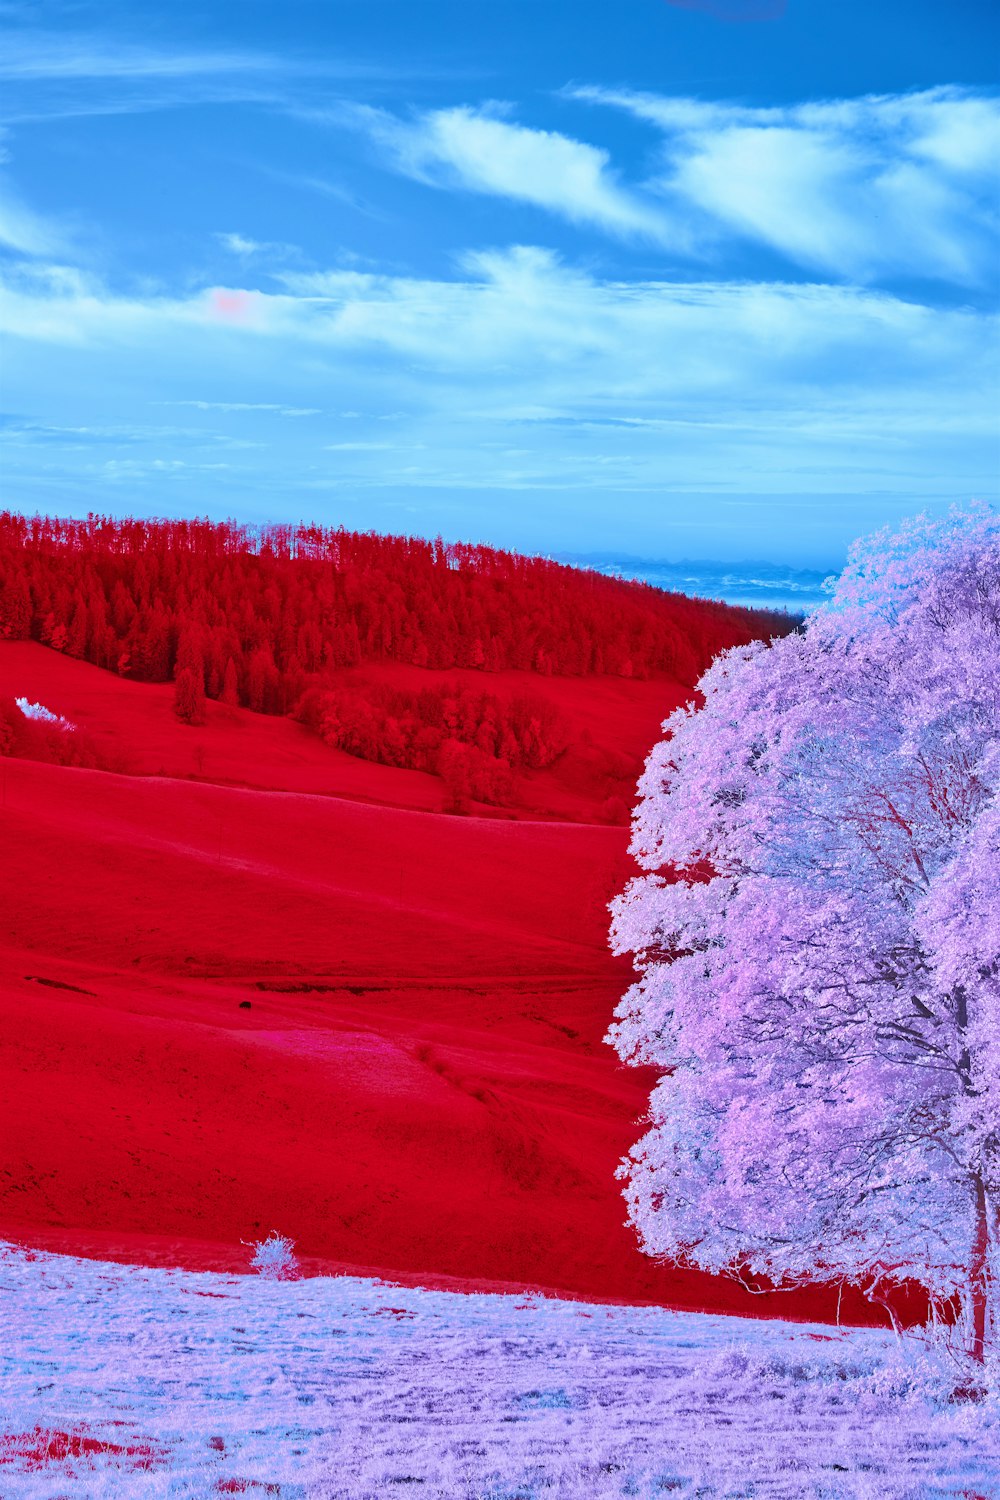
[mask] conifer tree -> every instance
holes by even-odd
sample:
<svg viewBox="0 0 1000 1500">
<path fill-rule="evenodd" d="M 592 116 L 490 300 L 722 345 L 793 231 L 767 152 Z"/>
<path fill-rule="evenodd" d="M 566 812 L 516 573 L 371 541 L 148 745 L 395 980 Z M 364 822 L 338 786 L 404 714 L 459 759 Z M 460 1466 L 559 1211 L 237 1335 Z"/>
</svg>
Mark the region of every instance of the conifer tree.
<svg viewBox="0 0 1000 1500">
<path fill-rule="evenodd" d="M 175 681 L 174 702 L 174 712 L 181 721 L 193 726 L 205 724 L 206 714 L 204 686 L 199 676 L 189 667 L 184 667 L 178 673 Z"/>
</svg>

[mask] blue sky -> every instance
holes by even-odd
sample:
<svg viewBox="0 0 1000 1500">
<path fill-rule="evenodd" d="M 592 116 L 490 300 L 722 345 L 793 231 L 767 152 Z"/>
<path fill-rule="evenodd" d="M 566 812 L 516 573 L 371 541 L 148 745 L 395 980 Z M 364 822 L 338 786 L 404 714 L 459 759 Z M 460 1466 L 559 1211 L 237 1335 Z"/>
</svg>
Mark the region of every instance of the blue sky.
<svg viewBox="0 0 1000 1500">
<path fill-rule="evenodd" d="M 557 0 L 235 0 L 229 4 L 0 3 L 2 115 L 3 500 L 17 509 L 302 519 L 494 542 L 523 549 L 670 558 L 759 558 L 819 569 L 838 567 L 850 537 L 915 511 L 998 494 L 997 331 L 1000 11 L 985 0 L 629 0 L 628 5 Z"/>
</svg>

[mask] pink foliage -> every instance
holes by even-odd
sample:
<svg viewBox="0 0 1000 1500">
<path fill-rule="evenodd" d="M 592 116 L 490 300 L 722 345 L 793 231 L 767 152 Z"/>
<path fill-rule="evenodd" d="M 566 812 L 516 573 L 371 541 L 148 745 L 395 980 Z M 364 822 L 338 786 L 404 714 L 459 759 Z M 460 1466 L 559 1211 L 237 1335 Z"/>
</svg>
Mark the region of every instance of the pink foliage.
<svg viewBox="0 0 1000 1500">
<path fill-rule="evenodd" d="M 787 0 L 668 0 L 669 4 L 682 9 L 701 11 L 719 19 L 730 22 L 752 22 L 773 20 L 784 16 Z"/>
<path fill-rule="evenodd" d="M 860 1280 L 875 1296 L 886 1283 L 918 1280 L 935 1297 L 961 1299 L 970 1351 L 978 1360 L 997 1322 L 997 1222 L 1000 1182 L 1000 521 L 978 507 L 934 523 L 922 518 L 857 545 L 829 603 L 796 636 L 725 652 L 700 681 L 705 706 L 678 710 L 647 764 L 634 821 L 633 852 L 645 869 L 613 906 L 612 946 L 633 953 L 641 976 L 621 1002 L 609 1038 L 625 1061 L 657 1064 L 667 1074 L 652 1093 L 649 1131 L 622 1166 L 631 1217 L 646 1251 L 712 1270 L 763 1276 L 784 1285 L 815 1278 Z"/>
<path fill-rule="evenodd" d="M 216 288 L 212 291 L 209 306 L 212 321 L 241 325 L 252 322 L 258 299 L 254 294 L 244 291 L 228 291 Z"/>
</svg>

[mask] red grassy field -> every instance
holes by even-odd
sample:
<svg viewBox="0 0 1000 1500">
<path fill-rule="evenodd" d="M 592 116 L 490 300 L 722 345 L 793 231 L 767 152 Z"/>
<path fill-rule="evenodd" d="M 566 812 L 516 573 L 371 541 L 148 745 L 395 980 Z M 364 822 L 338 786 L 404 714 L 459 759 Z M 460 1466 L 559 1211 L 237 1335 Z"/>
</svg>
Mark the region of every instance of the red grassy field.
<svg viewBox="0 0 1000 1500">
<path fill-rule="evenodd" d="M 208 725 L 193 731 L 172 718 L 169 688 L 129 683 L 36 646 L 0 644 L 0 693 L 24 692 L 116 744 L 134 776 L 0 759 L 0 1234 L 47 1248 L 201 1267 L 246 1268 L 246 1243 L 275 1229 L 294 1238 L 308 1269 L 351 1269 L 434 1285 L 539 1287 L 584 1296 L 808 1317 L 832 1315 L 836 1298 L 823 1292 L 755 1298 L 734 1285 L 652 1264 L 637 1251 L 612 1172 L 639 1131 L 651 1075 L 622 1067 L 601 1039 L 630 970 L 606 951 L 607 901 L 627 877 L 626 830 L 577 823 L 447 817 L 435 812 L 435 778 L 349 761 L 287 722 L 210 705 Z M 671 703 L 669 684 L 558 681 L 566 712 L 652 739 Z M 844 1318 L 873 1320 L 871 1308 L 844 1296 Z"/>
</svg>

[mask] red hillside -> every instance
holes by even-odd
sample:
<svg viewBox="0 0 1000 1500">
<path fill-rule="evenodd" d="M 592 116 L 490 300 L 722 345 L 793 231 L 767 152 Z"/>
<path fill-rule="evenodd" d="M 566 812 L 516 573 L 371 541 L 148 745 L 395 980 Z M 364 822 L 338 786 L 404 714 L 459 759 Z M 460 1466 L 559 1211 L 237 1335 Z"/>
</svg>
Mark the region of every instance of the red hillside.
<svg viewBox="0 0 1000 1500">
<path fill-rule="evenodd" d="M 246 1242 L 275 1229 L 293 1237 L 308 1269 L 344 1267 L 440 1284 L 542 1286 L 580 1295 L 806 1315 L 833 1311 L 827 1294 L 757 1298 L 729 1284 L 656 1266 L 637 1252 L 613 1174 L 644 1107 L 650 1079 L 620 1065 L 601 1039 L 630 970 L 607 952 L 607 902 L 629 875 L 624 828 L 601 825 L 669 713 L 716 650 L 769 628 L 756 616 L 494 551 L 375 536 L 181 523 L 28 521 L 0 518 L 0 995 L 0 1087 L 4 1148 L 0 1165 L 0 1233 L 32 1244 L 143 1260 L 246 1268 Z M 469 778 L 489 762 L 506 763 L 512 790 L 494 803 L 443 774 L 462 746 Z M 174 669 L 196 676 L 194 723 L 178 715 Z M 39 703 L 76 728 L 23 719 L 16 697 Z M 337 742 L 347 721 L 368 726 L 370 744 Z"/>
</svg>

